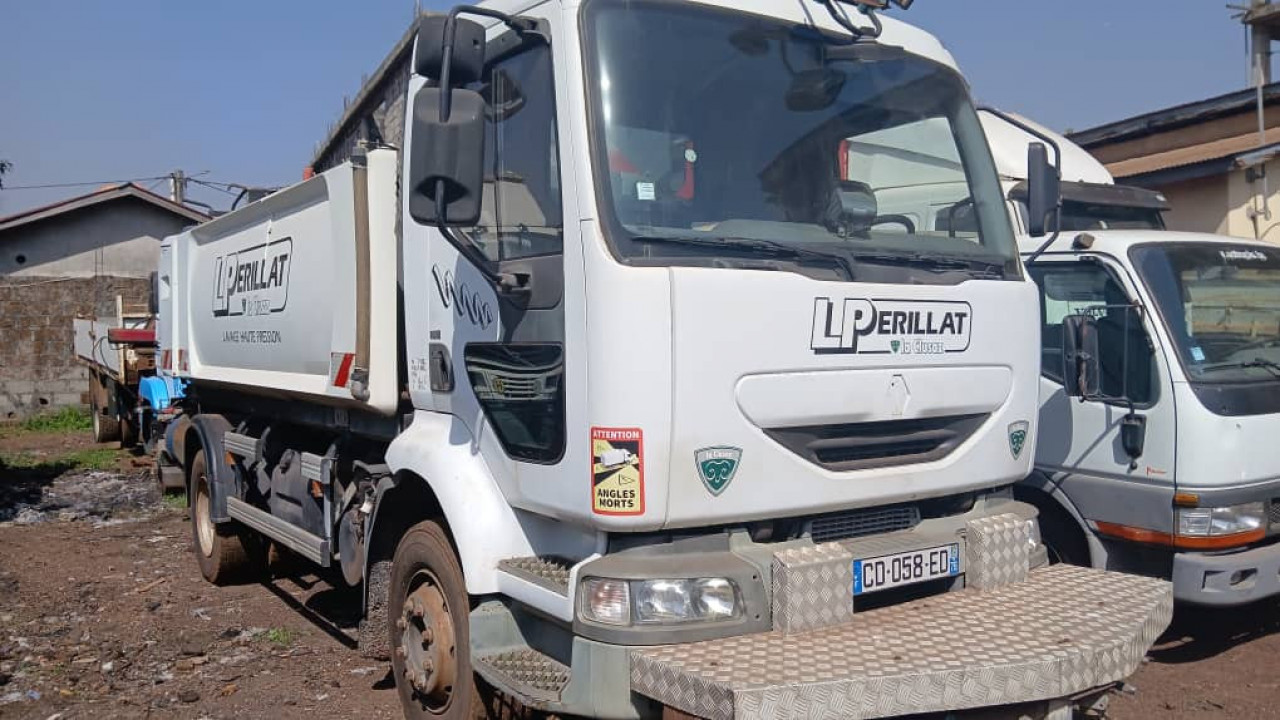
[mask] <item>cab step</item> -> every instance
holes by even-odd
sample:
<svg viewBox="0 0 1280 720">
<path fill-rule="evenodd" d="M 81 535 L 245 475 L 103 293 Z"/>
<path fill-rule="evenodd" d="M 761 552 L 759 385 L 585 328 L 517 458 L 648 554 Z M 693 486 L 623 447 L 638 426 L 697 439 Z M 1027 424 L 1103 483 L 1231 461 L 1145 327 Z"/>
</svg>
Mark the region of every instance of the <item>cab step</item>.
<svg viewBox="0 0 1280 720">
<path fill-rule="evenodd" d="M 550 657 L 527 647 L 486 655 L 472 659 L 474 670 L 493 686 L 510 695 L 522 705 L 528 708 L 546 710 L 560 703 L 563 690 L 568 685 L 571 675 L 571 669 Z"/>
<path fill-rule="evenodd" d="M 534 583 L 563 596 L 568 596 L 570 572 L 573 563 L 565 559 L 553 556 L 535 557 L 512 558 L 500 561 L 499 570 Z"/>
<path fill-rule="evenodd" d="M 573 612 L 571 587 L 572 563 L 565 559 L 553 556 L 506 558 L 498 563 L 498 591 L 517 601 L 565 622 L 573 622 Z"/>
</svg>

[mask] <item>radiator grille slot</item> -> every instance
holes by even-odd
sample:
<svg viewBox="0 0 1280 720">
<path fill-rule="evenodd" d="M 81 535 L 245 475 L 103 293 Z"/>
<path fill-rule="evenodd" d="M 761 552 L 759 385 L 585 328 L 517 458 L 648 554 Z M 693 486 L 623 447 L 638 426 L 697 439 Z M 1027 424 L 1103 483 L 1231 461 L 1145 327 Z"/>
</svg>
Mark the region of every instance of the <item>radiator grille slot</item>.
<svg viewBox="0 0 1280 720">
<path fill-rule="evenodd" d="M 1272 498 L 1269 503 L 1268 508 L 1268 517 L 1270 525 L 1280 525 L 1280 498 Z"/>
<path fill-rule="evenodd" d="M 920 509 L 915 506 L 899 506 L 895 507 L 851 511 L 818 517 L 811 520 L 810 535 L 815 544 L 910 529 L 916 526 L 921 520 Z"/>
<path fill-rule="evenodd" d="M 967 415 L 938 418 L 771 429 L 765 431 L 771 438 L 802 457 L 830 471 L 848 471 L 932 462 L 945 457 L 968 438 L 986 419 L 987 415 Z"/>
</svg>

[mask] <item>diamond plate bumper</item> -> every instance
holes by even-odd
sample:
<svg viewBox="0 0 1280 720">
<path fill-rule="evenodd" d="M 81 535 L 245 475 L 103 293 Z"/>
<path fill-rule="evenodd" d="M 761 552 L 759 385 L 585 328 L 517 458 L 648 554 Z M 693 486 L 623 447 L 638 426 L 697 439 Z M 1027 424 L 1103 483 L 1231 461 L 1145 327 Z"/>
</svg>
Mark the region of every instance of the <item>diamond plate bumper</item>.
<svg viewBox="0 0 1280 720">
<path fill-rule="evenodd" d="M 855 615 L 848 622 L 805 633 L 786 635 L 779 631 L 680 645 L 632 650 L 631 683 L 636 692 L 687 713 L 713 720 L 736 718 L 869 718 L 994 706 L 1060 698 L 1121 680 L 1133 672 L 1172 616 L 1173 596 L 1169 582 L 1072 566 L 1056 566 L 1031 572 L 1024 581 L 985 591 L 969 589 Z"/>
</svg>

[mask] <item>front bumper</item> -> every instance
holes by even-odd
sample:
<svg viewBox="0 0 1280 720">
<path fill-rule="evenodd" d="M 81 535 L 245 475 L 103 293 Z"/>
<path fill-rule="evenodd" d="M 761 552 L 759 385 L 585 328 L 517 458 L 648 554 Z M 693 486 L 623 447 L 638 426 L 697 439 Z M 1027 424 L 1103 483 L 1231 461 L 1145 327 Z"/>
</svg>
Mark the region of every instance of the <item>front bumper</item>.
<svg viewBox="0 0 1280 720">
<path fill-rule="evenodd" d="M 1275 595 L 1280 594 L 1280 543 L 1251 549 L 1221 554 L 1178 553 L 1174 555 L 1172 575 L 1174 597 L 1180 602 L 1216 606 L 1228 606 L 1244 604 Z"/>
<path fill-rule="evenodd" d="M 712 720 L 756 718 L 870 718 L 1033 702 L 1066 697 L 1124 679 L 1133 672 L 1172 616 L 1173 596 L 1169 584 L 1161 580 L 1068 566 L 1057 566 L 1031 571 L 1026 579 L 984 591 L 971 588 L 855 615 L 843 623 L 799 633 L 771 632 L 679 645 L 631 650 L 631 687 L 637 692 L 681 711 Z"/>
</svg>

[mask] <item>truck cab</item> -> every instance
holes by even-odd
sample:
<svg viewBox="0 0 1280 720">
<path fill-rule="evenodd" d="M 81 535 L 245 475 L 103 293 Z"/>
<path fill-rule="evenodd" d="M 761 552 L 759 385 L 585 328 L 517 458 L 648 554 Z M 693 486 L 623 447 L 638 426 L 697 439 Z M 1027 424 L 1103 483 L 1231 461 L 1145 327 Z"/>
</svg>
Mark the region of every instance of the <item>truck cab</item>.
<svg viewBox="0 0 1280 720">
<path fill-rule="evenodd" d="M 1271 243 L 1165 230 L 1159 214 L 1166 202 L 1158 192 L 1113 184 L 1106 169 L 1065 138 L 1031 124 L 1061 148 L 1063 185 L 1059 235 L 1051 242 L 1023 236 L 1019 245 L 1040 294 L 1041 354 L 1039 434 L 1034 471 L 1015 492 L 1040 507 L 1042 531 L 1054 559 L 1172 579 L 1177 600 L 1204 605 L 1237 605 L 1280 593 L 1280 525 L 1271 524 L 1280 514 L 1280 457 L 1261 448 L 1280 427 L 1280 355 L 1280 251 Z M 998 164 L 1004 154 L 1003 181 L 1017 231 L 1027 226 L 1026 185 L 1011 161 L 1037 138 L 987 112 L 982 113 Z M 1096 353 L 1096 359 L 1082 360 L 1081 352 Z"/>
</svg>

